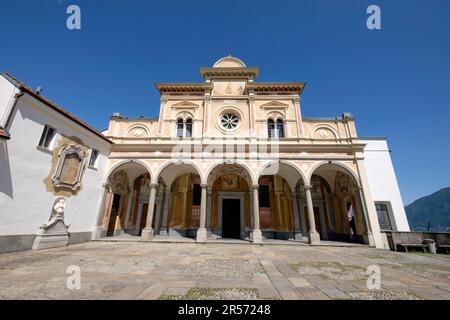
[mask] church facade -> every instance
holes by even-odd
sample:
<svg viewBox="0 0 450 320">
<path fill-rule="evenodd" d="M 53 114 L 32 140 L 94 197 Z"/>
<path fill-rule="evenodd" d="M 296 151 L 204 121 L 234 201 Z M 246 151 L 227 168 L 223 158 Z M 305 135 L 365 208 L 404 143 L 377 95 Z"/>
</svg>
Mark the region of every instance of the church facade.
<svg viewBox="0 0 450 320">
<path fill-rule="evenodd" d="M 28 225 L 27 232 L 37 228 L 48 220 L 44 217 L 51 209 L 53 201 L 62 197 L 67 203 L 63 218 L 71 222 L 69 232 L 76 231 L 91 239 L 110 237 L 139 237 L 143 240 L 191 238 L 201 242 L 232 238 L 260 244 L 269 239 L 300 241 L 315 244 L 325 241 L 348 241 L 361 243 L 380 248 L 386 247 L 383 230 L 410 231 L 385 138 L 362 138 L 357 135 L 354 118 L 349 112 L 334 118 L 307 118 L 302 115 L 301 97 L 306 85 L 302 82 L 257 82 L 259 68 L 246 66 L 239 58 L 228 56 L 217 61 L 213 66 L 199 69 L 204 81 L 196 83 L 157 83 L 156 88 L 161 93 L 159 118 L 128 118 L 116 113 L 110 118 L 108 130 L 100 133 L 77 118 L 66 114 L 76 131 L 64 135 L 47 150 L 53 156 L 39 165 L 46 176 L 31 176 L 25 185 L 42 187 L 45 201 L 38 204 L 40 213 L 32 213 L 33 209 L 21 210 L 22 203 L 14 194 L 14 174 L 11 170 L 18 159 L 11 159 L 15 136 L 15 119 L 0 124 L 5 137 L 1 138 L 3 161 L 8 161 L 10 169 L 3 168 L 1 174 L 8 177 L 11 187 L 2 186 L 1 206 L 7 210 L 8 223 L 1 230 L 0 238 L 9 235 L 8 244 L 20 239 L 21 233 L 14 232 L 19 220 Z M 2 86 L 0 103 L 4 114 L 14 114 L 14 101 L 20 91 L 36 100 L 44 99 L 36 92 L 22 85 L 10 75 L 4 73 L 2 81 L 18 92 L 11 94 Z M 45 141 L 45 129 L 61 126 L 40 121 L 42 133 L 41 140 Z M 85 195 L 86 201 L 79 200 Z"/>
</svg>

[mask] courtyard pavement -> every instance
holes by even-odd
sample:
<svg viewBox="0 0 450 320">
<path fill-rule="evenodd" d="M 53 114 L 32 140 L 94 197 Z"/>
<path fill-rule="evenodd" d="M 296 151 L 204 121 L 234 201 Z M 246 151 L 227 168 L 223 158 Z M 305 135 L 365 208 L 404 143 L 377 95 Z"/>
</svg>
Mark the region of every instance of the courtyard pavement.
<svg viewBox="0 0 450 320">
<path fill-rule="evenodd" d="M 305 245 L 280 245 L 222 244 L 115 242 L 91 242 L 64 248 L 4 254 L 0 255 L 0 299 L 7 299 L 450 299 L 450 256 L 391 252 L 365 247 L 313 247 Z M 381 273 L 381 289 L 369 290 L 367 286 L 367 266 L 379 266 Z M 70 276 L 67 272 L 69 266 L 79 266 L 81 289 L 67 289 L 67 283 Z M 68 281 L 73 285 L 79 282 Z"/>
</svg>

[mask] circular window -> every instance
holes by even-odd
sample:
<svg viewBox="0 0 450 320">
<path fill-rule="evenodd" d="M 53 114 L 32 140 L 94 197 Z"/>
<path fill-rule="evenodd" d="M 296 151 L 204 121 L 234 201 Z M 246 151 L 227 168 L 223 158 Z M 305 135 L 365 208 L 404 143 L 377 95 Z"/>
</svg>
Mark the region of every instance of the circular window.
<svg viewBox="0 0 450 320">
<path fill-rule="evenodd" d="M 236 115 L 232 113 L 226 113 L 221 116 L 220 122 L 223 128 L 227 129 L 228 130 L 232 130 L 236 128 L 238 126 L 239 122 L 239 117 Z"/>
</svg>

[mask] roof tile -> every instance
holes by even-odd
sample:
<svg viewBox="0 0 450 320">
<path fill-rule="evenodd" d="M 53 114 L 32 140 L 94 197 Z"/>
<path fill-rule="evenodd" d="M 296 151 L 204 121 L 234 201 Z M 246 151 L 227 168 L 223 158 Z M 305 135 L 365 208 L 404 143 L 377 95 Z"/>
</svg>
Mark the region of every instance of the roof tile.
<svg viewBox="0 0 450 320">
<path fill-rule="evenodd" d="M 5 72 L 2 74 L 17 84 L 22 89 L 54 110 L 65 116 L 71 120 L 77 123 L 86 129 L 90 131 L 96 135 L 112 144 L 113 142 L 107 138 L 99 131 L 88 124 L 76 116 L 67 111 L 48 98 L 38 93 L 24 83 L 19 80 L 8 72 Z"/>
</svg>

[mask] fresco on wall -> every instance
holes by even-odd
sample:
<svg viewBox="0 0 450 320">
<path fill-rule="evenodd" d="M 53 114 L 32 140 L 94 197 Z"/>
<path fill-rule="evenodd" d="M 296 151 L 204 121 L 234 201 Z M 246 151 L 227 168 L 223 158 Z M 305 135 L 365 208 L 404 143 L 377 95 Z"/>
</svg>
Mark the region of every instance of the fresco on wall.
<svg viewBox="0 0 450 320">
<path fill-rule="evenodd" d="M 60 177 L 60 181 L 67 184 L 72 184 L 76 183 L 77 179 L 77 176 L 81 162 L 81 159 L 75 154 L 71 154 L 66 156 L 64 160 Z"/>
</svg>

